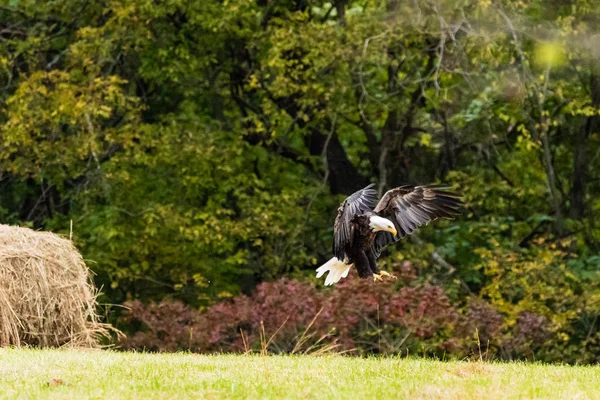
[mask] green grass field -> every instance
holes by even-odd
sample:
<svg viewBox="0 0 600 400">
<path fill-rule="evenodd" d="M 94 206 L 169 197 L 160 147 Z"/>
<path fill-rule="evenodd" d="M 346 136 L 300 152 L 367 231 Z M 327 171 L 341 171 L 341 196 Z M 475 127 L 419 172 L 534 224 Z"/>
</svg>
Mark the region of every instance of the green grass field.
<svg viewBox="0 0 600 400">
<path fill-rule="evenodd" d="M 37 399 L 175 399 L 190 398 L 213 399 L 248 398 L 254 399 L 309 398 L 327 399 L 350 398 L 356 399 L 383 398 L 450 398 L 455 399 L 528 398 L 600 398 L 600 367 L 578 367 L 515 363 L 443 362 L 412 358 L 370 358 L 366 359 L 337 356 L 318 357 L 298 356 L 206 356 L 187 354 L 143 354 L 102 351 L 0 349 L 0 398 Z"/>
</svg>

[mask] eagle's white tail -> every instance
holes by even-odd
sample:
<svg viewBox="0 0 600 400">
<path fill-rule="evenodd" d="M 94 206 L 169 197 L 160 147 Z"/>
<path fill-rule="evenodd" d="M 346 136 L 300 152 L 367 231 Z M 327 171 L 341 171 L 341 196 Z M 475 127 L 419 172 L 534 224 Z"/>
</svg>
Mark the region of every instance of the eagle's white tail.
<svg viewBox="0 0 600 400">
<path fill-rule="evenodd" d="M 317 273 L 316 277 L 319 278 L 326 272 L 329 272 L 325 280 L 325 286 L 330 286 L 337 282 L 342 278 L 347 278 L 351 265 L 346 264 L 342 261 L 334 257 L 321 266 L 316 270 Z"/>
</svg>

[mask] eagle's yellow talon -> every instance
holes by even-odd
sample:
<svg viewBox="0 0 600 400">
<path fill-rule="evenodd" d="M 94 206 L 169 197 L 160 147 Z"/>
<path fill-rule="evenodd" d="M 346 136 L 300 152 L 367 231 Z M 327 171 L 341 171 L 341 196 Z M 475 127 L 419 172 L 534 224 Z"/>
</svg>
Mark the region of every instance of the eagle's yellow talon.
<svg viewBox="0 0 600 400">
<path fill-rule="evenodd" d="M 375 282 L 379 281 L 383 281 L 383 279 L 381 275 L 377 274 L 373 274 L 373 281 Z"/>
<path fill-rule="evenodd" d="M 397 277 L 395 275 L 391 274 L 388 273 L 384 271 L 380 271 L 380 276 L 390 278 L 396 280 L 397 280 Z"/>
</svg>

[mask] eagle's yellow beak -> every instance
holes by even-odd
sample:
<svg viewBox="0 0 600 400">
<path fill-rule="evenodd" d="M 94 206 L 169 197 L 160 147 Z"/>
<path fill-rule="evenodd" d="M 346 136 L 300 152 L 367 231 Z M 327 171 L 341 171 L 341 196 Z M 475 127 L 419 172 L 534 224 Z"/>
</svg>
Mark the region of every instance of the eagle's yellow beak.
<svg viewBox="0 0 600 400">
<path fill-rule="evenodd" d="M 397 231 L 394 227 L 390 227 L 388 231 L 392 233 L 395 237 L 397 235 Z"/>
</svg>

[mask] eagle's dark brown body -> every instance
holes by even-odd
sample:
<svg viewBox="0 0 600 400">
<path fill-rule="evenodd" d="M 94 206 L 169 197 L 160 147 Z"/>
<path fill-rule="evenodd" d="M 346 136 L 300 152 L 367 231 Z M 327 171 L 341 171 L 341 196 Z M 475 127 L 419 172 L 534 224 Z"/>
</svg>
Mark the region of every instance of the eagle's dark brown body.
<svg viewBox="0 0 600 400">
<path fill-rule="evenodd" d="M 346 254 L 348 258 L 347 264 L 354 264 L 357 270 L 359 277 L 366 278 L 379 273 L 376 263 L 376 257 L 372 249 L 373 244 L 377 233 L 371 228 L 369 219 L 372 213 L 367 213 L 359 215 L 355 215 L 351 221 L 354 225 L 354 228 L 352 244 L 348 243 L 345 247 Z"/>
</svg>

